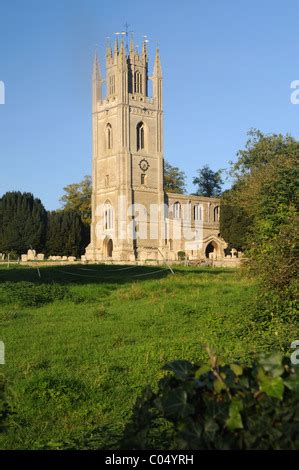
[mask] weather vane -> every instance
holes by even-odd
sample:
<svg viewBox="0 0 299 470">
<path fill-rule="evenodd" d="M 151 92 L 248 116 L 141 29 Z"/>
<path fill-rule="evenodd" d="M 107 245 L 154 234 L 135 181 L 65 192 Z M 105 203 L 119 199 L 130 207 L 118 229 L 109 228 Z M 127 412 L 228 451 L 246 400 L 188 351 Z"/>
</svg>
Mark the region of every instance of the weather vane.
<svg viewBox="0 0 299 470">
<path fill-rule="evenodd" d="M 129 48 L 128 39 L 129 33 L 132 34 L 135 32 L 133 30 L 129 31 L 129 26 L 130 26 L 127 21 L 124 25 L 125 31 L 122 32 L 122 34 L 126 36 L 126 50 L 127 54 L 129 52 Z"/>
<path fill-rule="evenodd" d="M 110 38 L 108 35 L 106 38 L 106 48 L 110 47 L 111 46 L 110 42 Z"/>
</svg>

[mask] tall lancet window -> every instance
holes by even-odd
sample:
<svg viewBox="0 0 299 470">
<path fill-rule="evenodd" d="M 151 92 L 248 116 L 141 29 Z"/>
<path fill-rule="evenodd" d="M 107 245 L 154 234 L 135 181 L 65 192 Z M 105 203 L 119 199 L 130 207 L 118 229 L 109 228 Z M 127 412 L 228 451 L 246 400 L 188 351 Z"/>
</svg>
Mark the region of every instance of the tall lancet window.
<svg viewBox="0 0 299 470">
<path fill-rule="evenodd" d="M 115 93 L 115 76 L 113 75 L 109 77 L 109 93 L 110 95 L 114 95 Z"/>
<path fill-rule="evenodd" d="M 112 131 L 112 127 L 110 123 L 108 123 L 106 127 L 106 145 L 108 150 L 113 148 L 113 138 Z"/>
<path fill-rule="evenodd" d="M 113 209 L 110 202 L 108 201 L 105 202 L 104 213 L 104 229 L 106 230 L 113 229 L 114 222 L 114 218 Z"/>
<path fill-rule="evenodd" d="M 216 206 L 214 209 L 214 222 L 219 222 L 219 206 Z"/>
<path fill-rule="evenodd" d="M 144 126 L 143 122 L 139 122 L 136 129 L 137 133 L 137 151 L 141 150 L 145 148 L 145 133 Z"/>
<path fill-rule="evenodd" d="M 175 202 L 173 205 L 173 218 L 176 219 L 180 219 L 181 217 L 181 204 L 179 202 Z"/>
<path fill-rule="evenodd" d="M 197 221 L 202 221 L 203 219 L 203 213 L 202 206 L 198 204 L 197 203 L 194 207 L 194 220 Z"/>
<path fill-rule="evenodd" d="M 138 71 L 135 72 L 134 81 L 134 87 L 135 93 L 142 93 L 142 74 Z"/>
</svg>

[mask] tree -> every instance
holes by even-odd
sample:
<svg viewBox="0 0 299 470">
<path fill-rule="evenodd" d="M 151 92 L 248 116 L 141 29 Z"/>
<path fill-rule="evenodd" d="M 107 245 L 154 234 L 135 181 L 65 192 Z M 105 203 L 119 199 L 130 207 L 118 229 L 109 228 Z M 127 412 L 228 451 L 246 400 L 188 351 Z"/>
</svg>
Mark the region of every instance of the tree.
<svg viewBox="0 0 299 470">
<path fill-rule="evenodd" d="M 83 222 L 89 224 L 91 223 L 91 205 L 92 183 L 90 176 L 85 176 L 83 180 L 79 183 L 74 183 L 64 187 L 65 194 L 60 198 L 64 210 L 70 210 L 75 211 L 79 213 Z"/>
<path fill-rule="evenodd" d="M 197 170 L 198 176 L 193 179 L 193 184 L 197 186 L 197 190 L 195 194 L 199 196 L 212 197 L 219 197 L 221 194 L 221 190 L 223 183 L 221 176 L 221 170 L 214 172 L 207 164 L 200 169 Z"/>
<path fill-rule="evenodd" d="M 0 252 L 7 252 L 15 251 L 19 254 L 25 253 L 31 247 L 38 251 L 42 251 L 44 247 L 46 231 L 46 211 L 40 200 L 35 198 L 31 193 L 11 192 L 7 192 L 0 200 Z"/>
<path fill-rule="evenodd" d="M 85 252 L 84 251 L 89 242 L 88 236 L 86 230 L 86 225 L 82 222 L 80 214 L 78 212 L 70 210 L 64 211 L 56 211 L 48 212 L 47 234 L 46 245 L 46 251 L 47 255 L 72 256 L 78 257 Z"/>
<path fill-rule="evenodd" d="M 178 168 L 171 165 L 166 161 L 165 160 L 164 169 L 164 188 L 166 192 L 176 193 L 183 194 L 185 191 L 186 177 L 185 173 Z"/>
<path fill-rule="evenodd" d="M 235 179 L 235 185 L 230 195 L 230 202 L 240 208 L 251 221 L 247 231 L 247 246 L 248 267 L 251 273 L 258 277 L 262 292 L 259 310 L 263 308 L 267 309 L 272 318 L 282 318 L 295 319 L 295 304 L 298 293 L 297 279 L 299 270 L 298 255 L 299 234 L 298 229 L 298 214 L 299 148 L 299 143 L 290 136 L 284 136 L 280 134 L 266 135 L 256 130 L 251 130 L 245 149 L 238 152 L 238 159 L 232 166 L 231 172 Z"/>
<path fill-rule="evenodd" d="M 47 213 L 47 222 L 46 245 L 46 255 L 67 255 L 64 252 L 64 236 L 61 229 L 62 220 L 64 215 L 64 211 L 52 211 Z"/>
<path fill-rule="evenodd" d="M 228 249 L 236 248 L 238 250 L 245 251 L 248 245 L 248 237 L 252 223 L 250 218 L 242 207 L 240 207 L 232 197 L 233 189 L 224 192 L 221 199 L 220 222 L 220 231 L 221 235 L 228 244 Z"/>
</svg>

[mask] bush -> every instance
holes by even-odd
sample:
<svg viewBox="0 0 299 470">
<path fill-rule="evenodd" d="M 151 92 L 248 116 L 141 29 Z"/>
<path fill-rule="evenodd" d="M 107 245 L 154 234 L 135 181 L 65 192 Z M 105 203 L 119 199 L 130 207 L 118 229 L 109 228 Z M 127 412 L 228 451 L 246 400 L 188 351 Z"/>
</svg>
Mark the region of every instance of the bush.
<svg viewBox="0 0 299 470">
<path fill-rule="evenodd" d="M 1 373 L 0 378 L 0 433 L 4 432 L 6 430 L 8 418 L 12 413 L 12 411 L 6 399 L 5 392 L 5 388 L 6 384 L 4 376 Z"/>
<path fill-rule="evenodd" d="M 15 260 L 15 261 L 19 259 L 19 256 L 17 252 L 13 250 L 14 251 L 9 251 L 6 257 L 8 261 L 8 257 L 9 255 L 9 260 L 11 261 Z"/>
<path fill-rule="evenodd" d="M 57 284 L 41 284 L 23 281 L 15 283 L 9 282 L 4 283 L 4 290 L 6 295 L 6 299 L 8 303 L 14 303 L 26 307 L 37 307 L 47 303 L 62 299 L 68 295 L 68 291 L 65 286 L 61 286 Z"/>
<path fill-rule="evenodd" d="M 210 353 L 210 364 L 195 365 L 187 361 L 179 360 L 167 364 L 163 369 L 172 372 L 160 379 L 156 393 L 149 386 L 137 401 L 134 408 L 132 420 L 127 427 L 122 445 L 124 448 L 137 449 L 163 448 L 174 449 L 299 449 L 299 427 L 299 379 L 287 358 L 276 353 L 269 356 L 260 356 L 250 367 L 237 364 L 218 365 L 216 357 Z"/>
</svg>

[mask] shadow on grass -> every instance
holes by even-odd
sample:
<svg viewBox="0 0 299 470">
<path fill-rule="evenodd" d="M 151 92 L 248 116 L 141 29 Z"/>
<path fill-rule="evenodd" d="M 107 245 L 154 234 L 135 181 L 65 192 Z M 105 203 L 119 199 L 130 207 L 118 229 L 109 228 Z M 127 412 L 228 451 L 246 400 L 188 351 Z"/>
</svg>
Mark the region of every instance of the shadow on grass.
<svg viewBox="0 0 299 470">
<path fill-rule="evenodd" d="M 192 267 L 187 267 L 173 268 L 174 272 L 193 274 L 198 274 L 202 273 L 214 275 L 227 274 L 235 274 L 235 272 L 240 269 L 239 268 L 233 269 L 235 268 L 227 267 L 229 268 L 221 267 L 213 267 L 210 266 L 206 267 L 200 267 L 196 268 Z"/>
<path fill-rule="evenodd" d="M 17 282 L 24 281 L 40 283 L 56 283 L 64 285 L 71 284 L 75 284 L 79 285 L 86 284 L 123 284 L 135 282 L 140 282 L 153 279 L 160 279 L 173 275 L 167 266 L 144 266 L 118 265 L 114 265 L 77 265 L 51 266 L 39 267 L 39 273 L 37 267 L 25 267 L 21 266 L 8 268 L 0 268 L 0 283 L 5 282 Z M 207 274 L 216 275 L 225 273 L 228 274 L 233 274 L 234 270 L 228 270 L 224 268 L 199 268 L 177 267 L 172 269 L 181 275 L 196 274 Z"/>
<path fill-rule="evenodd" d="M 89 284 L 122 284 L 146 280 L 163 278 L 171 274 L 169 269 L 163 266 L 157 267 L 114 265 L 74 265 L 72 266 L 69 265 L 65 266 L 51 266 L 39 267 L 40 277 L 36 267 L 17 267 L 0 269 L 0 282 L 18 282 L 25 281 L 37 283 L 55 283 L 63 285 L 74 284 L 80 285 Z"/>
</svg>

